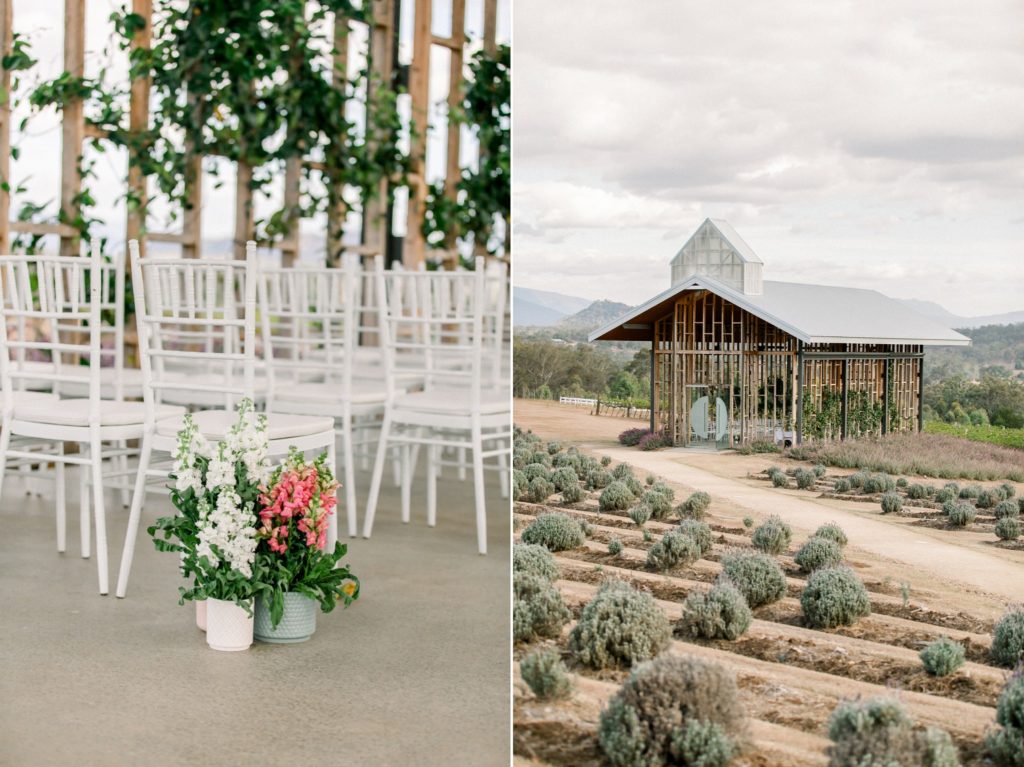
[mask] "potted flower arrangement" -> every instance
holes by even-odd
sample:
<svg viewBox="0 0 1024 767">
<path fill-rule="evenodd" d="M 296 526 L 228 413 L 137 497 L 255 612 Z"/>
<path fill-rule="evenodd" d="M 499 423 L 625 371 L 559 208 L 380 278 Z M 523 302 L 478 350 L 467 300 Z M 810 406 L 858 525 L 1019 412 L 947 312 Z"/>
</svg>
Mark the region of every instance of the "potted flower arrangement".
<svg viewBox="0 0 1024 767">
<path fill-rule="evenodd" d="M 256 529 L 260 489 L 270 476 L 265 416 L 255 413 L 251 401 L 243 400 L 238 409 L 238 418 L 224 440 L 212 446 L 201 434 L 188 414 L 179 435 L 172 474 L 171 499 L 178 513 L 171 517 L 162 517 L 148 530 L 158 550 L 180 552 L 182 573 L 192 584 L 179 589 L 180 603 L 189 600 L 207 600 L 207 642 L 211 648 L 227 651 L 244 650 L 251 646 L 253 635 L 253 600 L 257 592 L 254 565 L 257 542 Z"/>
<path fill-rule="evenodd" d="M 257 533 L 255 637 L 263 641 L 284 643 L 306 641 L 315 631 L 317 602 L 324 612 L 330 612 L 340 600 L 347 607 L 359 595 L 359 581 L 346 566 L 339 566 L 339 561 L 346 555 L 347 547 L 338 541 L 331 552 L 325 550 L 330 516 L 335 513 L 337 483 L 327 463 L 327 453 L 321 454 L 312 464 L 306 461 L 301 452 L 293 449 L 286 460 L 273 472 L 259 498 L 260 526 Z"/>
</svg>

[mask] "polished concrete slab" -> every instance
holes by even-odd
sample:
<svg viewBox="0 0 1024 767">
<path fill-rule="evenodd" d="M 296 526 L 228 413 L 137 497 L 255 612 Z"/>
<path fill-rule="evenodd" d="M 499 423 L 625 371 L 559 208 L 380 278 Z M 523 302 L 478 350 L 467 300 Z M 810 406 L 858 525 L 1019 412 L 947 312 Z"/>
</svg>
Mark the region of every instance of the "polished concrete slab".
<svg viewBox="0 0 1024 767">
<path fill-rule="evenodd" d="M 310 642 L 297 645 L 256 644 L 246 653 L 212 652 L 194 623 L 194 607 L 177 605 L 176 555 L 156 552 L 143 531 L 140 538 L 127 599 L 98 596 L 95 562 L 78 556 L 77 505 L 69 505 L 68 552 L 57 554 L 52 500 L 26 496 L 18 479 L 4 483 L 0 518 L 0 765 L 502 765 L 510 761 L 509 513 L 493 475 L 488 491 L 489 555 L 476 554 L 471 482 L 458 482 L 452 472 L 439 483 L 438 527 L 428 528 L 414 491 L 413 522 L 400 523 L 397 490 L 386 486 L 372 539 L 349 539 L 349 561 L 363 585 L 361 598 L 350 608 L 318 616 L 318 630 Z M 128 512 L 118 506 L 109 512 L 112 590 Z M 151 495 L 143 524 L 172 509 L 166 500 Z M 360 498 L 365 498 L 366 476 L 360 476 Z"/>
</svg>

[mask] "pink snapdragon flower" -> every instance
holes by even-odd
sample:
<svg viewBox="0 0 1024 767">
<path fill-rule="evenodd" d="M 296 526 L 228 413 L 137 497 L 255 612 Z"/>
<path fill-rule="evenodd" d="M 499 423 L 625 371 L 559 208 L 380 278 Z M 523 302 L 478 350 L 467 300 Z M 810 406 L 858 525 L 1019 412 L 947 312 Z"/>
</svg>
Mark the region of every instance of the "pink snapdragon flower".
<svg viewBox="0 0 1024 767">
<path fill-rule="evenodd" d="M 336 503 L 335 492 L 340 485 L 329 476 L 321 477 L 315 466 L 306 464 L 281 471 L 274 484 L 261 492 L 259 499 L 261 509 L 259 513 L 261 524 L 259 535 L 275 553 L 285 553 L 288 548 L 290 527 L 293 522 L 306 546 L 312 548 L 325 549 L 330 516 L 335 512 Z"/>
</svg>

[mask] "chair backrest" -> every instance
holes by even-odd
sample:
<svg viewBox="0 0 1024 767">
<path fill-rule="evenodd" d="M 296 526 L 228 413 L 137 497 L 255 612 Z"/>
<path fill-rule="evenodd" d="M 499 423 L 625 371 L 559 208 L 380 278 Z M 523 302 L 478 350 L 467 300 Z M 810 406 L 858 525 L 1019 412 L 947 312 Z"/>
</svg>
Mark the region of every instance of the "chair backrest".
<svg viewBox="0 0 1024 767">
<path fill-rule="evenodd" d="M 482 259 L 477 259 L 476 271 L 407 271 L 400 269 L 384 271 L 382 258 L 375 261 L 382 345 L 384 349 L 385 379 L 389 394 L 394 394 L 394 383 L 408 377 L 418 377 L 427 389 L 454 387 L 467 389 L 470 405 L 479 404 L 484 371 L 485 329 L 485 316 L 488 312 L 486 282 Z"/>
<path fill-rule="evenodd" d="M 13 408 L 15 393 L 26 380 L 47 382 L 58 393 L 61 383 L 82 383 L 83 377 L 73 373 L 83 360 L 89 364 L 90 421 L 99 424 L 101 383 L 102 296 L 107 293 L 114 275 L 112 269 L 106 269 L 98 248 L 94 243 L 89 257 L 32 255 L 0 257 L 0 273 L 3 284 L 4 302 L 1 310 L 6 332 L 0 334 L 0 368 L 3 386 L 5 412 L 10 413 Z M 23 364 L 27 353 L 32 353 L 50 364 L 28 368 Z M 29 326 L 39 326 L 40 333 L 34 335 L 27 333 Z"/>
<path fill-rule="evenodd" d="M 258 300 L 268 381 L 268 410 L 272 410 L 275 391 L 284 391 L 293 384 L 320 381 L 337 386 L 343 391 L 351 391 L 354 351 L 357 346 L 358 317 L 360 308 L 361 269 L 355 257 L 345 256 L 340 267 L 314 267 L 288 268 L 259 266 Z"/>
<path fill-rule="evenodd" d="M 140 257 L 137 240 L 129 243 L 131 258 L 141 364 L 147 415 L 153 418 L 155 406 L 170 392 L 204 392 L 207 399 L 210 394 L 228 410 L 234 409 L 242 398 L 254 398 L 255 364 L 258 344 L 256 314 L 257 268 L 255 242 L 247 242 L 245 260 L 183 259 Z"/>
</svg>

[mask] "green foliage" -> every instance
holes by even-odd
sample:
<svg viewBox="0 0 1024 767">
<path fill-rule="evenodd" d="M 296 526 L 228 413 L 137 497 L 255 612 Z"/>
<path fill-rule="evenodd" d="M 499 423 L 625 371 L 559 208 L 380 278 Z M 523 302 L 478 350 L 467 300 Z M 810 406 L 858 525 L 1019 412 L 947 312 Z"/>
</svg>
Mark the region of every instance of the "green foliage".
<svg viewBox="0 0 1024 767">
<path fill-rule="evenodd" d="M 679 505 L 676 510 L 679 517 L 684 519 L 687 518 L 699 520 L 703 518 L 711 503 L 711 498 L 708 493 L 701 491 L 696 491 L 688 497 L 686 501 Z"/>
<path fill-rule="evenodd" d="M 635 498 L 640 497 L 644 492 L 643 485 L 634 477 L 631 475 L 620 480 L 634 497 Z"/>
<path fill-rule="evenodd" d="M 795 563 L 805 572 L 811 572 L 826 567 L 834 567 L 842 561 L 842 549 L 834 540 L 814 536 L 807 540 L 800 548 L 795 556 Z"/>
<path fill-rule="evenodd" d="M 638 591 L 622 581 L 608 581 L 602 585 L 597 594 L 584 608 L 577 624 L 571 632 L 569 643 L 570 649 L 582 664 L 595 668 L 629 667 L 639 662 L 651 659 L 667 647 L 671 639 L 671 627 L 667 617 L 649 593 Z"/>
<path fill-rule="evenodd" d="M 653 474 L 648 474 L 645 479 L 645 484 L 648 486 L 653 486 L 657 480 L 657 477 Z"/>
<path fill-rule="evenodd" d="M 963 665 L 965 658 L 965 650 L 962 644 L 943 636 L 927 645 L 919 654 L 925 669 L 930 674 L 936 676 L 946 676 L 954 672 Z"/>
<path fill-rule="evenodd" d="M 642 527 L 651 519 L 651 509 L 645 504 L 638 504 L 629 509 L 628 515 L 637 527 Z"/>
<path fill-rule="evenodd" d="M 658 481 L 652 482 L 647 482 L 651 492 L 657 492 L 665 496 L 669 502 L 673 501 L 675 498 L 675 491 L 665 483 Z"/>
<path fill-rule="evenodd" d="M 539 464 L 548 469 L 552 468 L 553 464 L 553 460 L 548 452 L 542 449 L 538 449 L 533 452 L 531 458 L 531 463 Z"/>
<path fill-rule="evenodd" d="M 753 526 L 754 522 L 753 518 L 749 516 L 745 516 L 742 521 L 745 528 L 749 529 Z"/>
<path fill-rule="evenodd" d="M 608 467 L 611 463 L 611 457 L 606 455 L 601 457 L 600 462 L 601 467 Z"/>
<path fill-rule="evenodd" d="M 901 477 L 896 480 L 896 487 L 902 489 L 907 488 L 909 483 L 907 479 L 903 477 Z"/>
<path fill-rule="evenodd" d="M 526 496 L 529 502 L 539 504 L 543 504 L 555 491 L 554 485 L 545 478 L 538 476 L 531 480 L 529 484 Z"/>
<path fill-rule="evenodd" d="M 996 491 L 990 490 L 983 490 L 978 496 L 976 502 L 977 509 L 987 509 L 995 507 L 999 501 L 1000 496 Z"/>
<path fill-rule="evenodd" d="M 541 637 L 557 637 L 561 632 L 562 627 L 571 617 L 559 592 L 547 578 L 527 572 L 515 572 L 513 580 L 514 593 L 513 604 L 513 634 L 515 642 L 529 642 Z"/>
<path fill-rule="evenodd" d="M 584 535 L 577 521 L 564 513 L 544 513 L 535 518 L 522 533 L 521 542 L 541 545 L 552 551 L 560 551 L 580 547 L 584 542 Z"/>
<path fill-rule="evenodd" d="M 743 731 L 743 716 L 734 676 L 721 665 L 691 656 L 666 655 L 635 669 L 601 715 L 598 736 L 600 745 L 612 767 L 651 767 L 655 765 L 688 765 L 692 767 L 725 767 L 738 750 L 737 742 Z"/>
<path fill-rule="evenodd" d="M 867 700 L 843 701 L 837 706 L 830 719 L 829 736 L 835 744 L 829 749 L 829 767 L 959 767 L 960 763 L 956 748 L 947 732 L 937 728 L 915 729 L 913 721 L 898 702 L 889 698 L 876 698 Z"/>
<path fill-rule="evenodd" d="M 970 525 L 974 522 L 976 515 L 975 508 L 969 504 L 950 501 L 943 505 L 943 511 L 946 513 L 949 524 L 955 527 L 966 527 Z"/>
<path fill-rule="evenodd" d="M 977 485 L 970 485 L 961 489 L 958 496 L 962 499 L 975 499 L 979 498 L 983 491 L 981 487 Z"/>
<path fill-rule="evenodd" d="M 816 478 L 822 478 L 826 474 L 827 468 L 822 464 L 817 464 L 812 467 L 812 471 Z"/>
<path fill-rule="evenodd" d="M 776 602 L 786 594 L 786 580 L 784 572 L 776 560 L 769 555 L 761 552 L 742 549 L 728 551 L 721 559 L 722 577 L 726 578 L 738 588 L 752 608 Z"/>
<path fill-rule="evenodd" d="M 614 556 L 620 556 L 623 550 L 623 545 L 621 541 L 617 538 L 613 537 L 608 544 L 608 553 Z"/>
<path fill-rule="evenodd" d="M 976 442 L 986 443 L 1009 448 L 1024 449 L 1024 428 L 1008 428 L 1001 426 L 992 426 L 988 425 L 972 426 L 949 424 L 934 420 L 925 422 L 925 432 L 933 434 L 943 434 L 958 437 Z"/>
<path fill-rule="evenodd" d="M 1017 665 L 1024 657 L 1024 607 L 1018 606 L 1011 609 L 1006 613 L 995 627 L 991 651 L 992 660 L 998 665 L 1011 668 Z"/>
<path fill-rule="evenodd" d="M 935 501 L 941 504 L 947 503 L 957 498 L 959 490 L 958 488 L 954 489 L 955 488 L 944 487 L 936 492 L 934 497 Z"/>
<path fill-rule="evenodd" d="M 675 530 L 665 533 L 648 551 L 646 564 L 648 568 L 663 572 L 667 571 L 676 566 L 688 566 L 698 560 L 701 555 L 701 548 L 699 543 L 691 537 Z"/>
<path fill-rule="evenodd" d="M 641 498 L 641 503 L 649 507 L 651 511 L 652 518 L 658 520 L 664 519 L 672 510 L 671 498 L 662 493 L 653 489 L 644 492 Z"/>
<path fill-rule="evenodd" d="M 1021 529 L 1020 518 L 1017 516 L 1000 518 L 995 525 L 995 533 L 998 538 L 1002 540 L 1013 541 L 1017 540 L 1021 534 Z"/>
<path fill-rule="evenodd" d="M 882 473 L 867 475 L 863 482 L 862 489 L 865 494 L 874 494 L 887 492 L 895 490 L 896 486 L 895 481 L 888 474 Z"/>
<path fill-rule="evenodd" d="M 709 590 L 696 590 L 690 593 L 683 603 L 681 625 L 684 632 L 692 636 L 707 639 L 722 639 L 733 640 L 747 631 L 753 618 L 752 612 L 743 595 L 728 579 L 719 579 Z"/>
<path fill-rule="evenodd" d="M 845 478 L 840 478 L 834 481 L 833 488 L 834 492 L 840 494 L 849 492 L 851 488 L 851 484 L 849 480 Z"/>
<path fill-rule="evenodd" d="M 769 554 L 778 555 L 788 549 L 792 535 L 791 527 L 778 516 L 774 514 L 756 528 L 752 535 L 751 540 L 755 547 Z"/>
<path fill-rule="evenodd" d="M 590 472 L 587 477 L 587 484 L 590 489 L 597 490 L 605 488 L 614 481 L 612 476 L 608 471 L 602 470 L 596 470 Z"/>
<path fill-rule="evenodd" d="M 710 552 L 713 546 L 713 533 L 709 525 L 703 521 L 695 520 L 682 520 L 676 529 L 680 532 L 692 538 L 697 542 L 702 556 Z"/>
<path fill-rule="evenodd" d="M 798 489 L 810 489 L 814 487 L 817 480 L 817 476 L 813 471 L 805 469 L 797 469 L 794 475 Z"/>
<path fill-rule="evenodd" d="M 520 661 L 520 673 L 523 679 L 538 698 L 542 700 L 554 700 L 568 697 L 572 689 L 572 683 L 559 653 L 552 649 L 535 650 Z"/>
<path fill-rule="evenodd" d="M 908 486 L 907 489 L 907 497 L 914 500 L 920 500 L 926 498 L 928 494 L 927 489 L 923 484 L 916 483 Z"/>
<path fill-rule="evenodd" d="M 625 480 L 628 478 L 633 478 L 633 474 L 631 466 L 626 463 L 620 463 L 612 469 L 612 476 L 617 480 Z"/>
<path fill-rule="evenodd" d="M 513 469 L 513 483 L 512 494 L 513 500 L 518 500 L 524 496 L 528 488 L 529 482 L 524 472 L 518 469 Z"/>
<path fill-rule="evenodd" d="M 615 480 L 604 489 L 599 498 L 599 506 L 602 511 L 623 510 L 628 509 L 634 500 L 634 496 L 623 482 Z"/>
<path fill-rule="evenodd" d="M 529 463 L 521 470 L 528 482 L 536 478 L 541 477 L 539 478 L 549 479 L 550 474 L 549 470 L 545 465 L 538 463 Z"/>
<path fill-rule="evenodd" d="M 1024 767 L 1024 749 L 1020 748 L 1024 740 L 1024 675 L 1020 670 L 1012 675 L 1003 688 L 996 706 L 996 722 L 1001 728 L 989 734 L 986 740 L 986 745 L 990 756 L 998 767 Z"/>
<path fill-rule="evenodd" d="M 539 576 L 551 581 L 557 579 L 560 574 L 551 551 L 543 545 L 532 543 L 516 543 L 513 547 L 513 571 L 527 573 Z"/>
<path fill-rule="evenodd" d="M 867 590 L 856 574 L 848 567 L 830 567 L 816 570 L 810 575 L 800 598 L 801 606 L 806 622 L 811 626 L 817 628 L 832 628 L 842 625 L 852 625 L 858 618 L 870 615 L 870 602 Z"/>
<path fill-rule="evenodd" d="M 1014 486 L 1008 483 L 1002 483 L 1000 486 L 1000 490 L 1003 496 L 1003 498 L 1007 500 L 1014 497 L 1016 490 Z"/>
<path fill-rule="evenodd" d="M 568 487 L 562 491 L 562 503 L 571 504 L 579 503 L 583 499 L 584 493 L 582 488 L 578 483 Z"/>
<path fill-rule="evenodd" d="M 1018 517 L 1020 514 L 1019 504 L 1015 501 L 1011 500 L 1007 500 L 999 503 L 994 510 L 994 514 L 997 519 L 1001 519 L 1009 517 Z"/>
<path fill-rule="evenodd" d="M 895 492 L 887 492 L 882 495 L 881 504 L 882 513 L 886 514 L 897 513 L 902 510 L 903 503 L 902 496 Z"/>
<path fill-rule="evenodd" d="M 814 537 L 822 538 L 833 541 L 840 547 L 844 547 L 848 544 L 848 539 L 842 528 L 836 523 L 830 523 L 821 524 L 814 534 Z"/>
<path fill-rule="evenodd" d="M 559 492 L 563 492 L 568 488 L 578 486 L 579 480 L 574 469 L 568 466 L 564 466 L 554 470 L 551 474 L 550 479 L 555 488 Z"/>
</svg>

